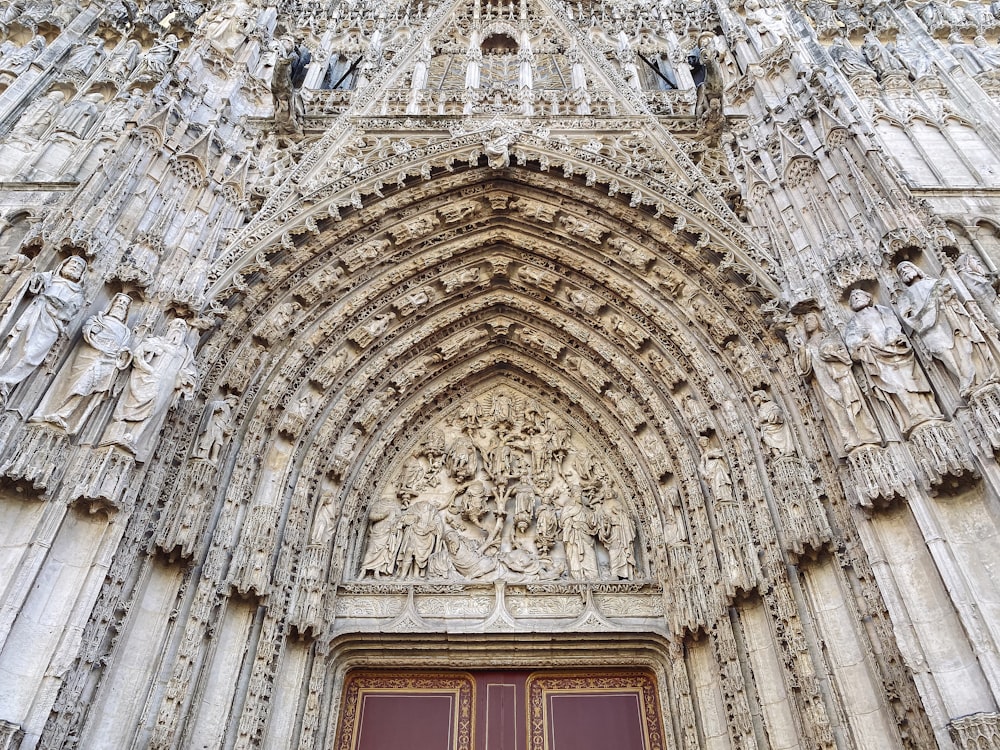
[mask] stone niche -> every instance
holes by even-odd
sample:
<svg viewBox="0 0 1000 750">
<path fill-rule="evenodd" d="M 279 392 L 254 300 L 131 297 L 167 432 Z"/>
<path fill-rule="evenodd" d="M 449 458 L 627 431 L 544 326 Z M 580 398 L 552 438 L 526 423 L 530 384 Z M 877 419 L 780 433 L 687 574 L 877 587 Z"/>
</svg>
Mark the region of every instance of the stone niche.
<svg viewBox="0 0 1000 750">
<path fill-rule="evenodd" d="M 376 492 L 369 510 L 366 540 L 355 568 L 357 581 L 389 580 L 414 583 L 503 581 L 509 584 L 549 582 L 599 583 L 648 581 L 647 561 L 643 561 L 636 499 L 608 460 L 608 450 L 569 419 L 540 404 L 537 399 L 505 384 L 462 402 L 416 436 Z"/>
</svg>

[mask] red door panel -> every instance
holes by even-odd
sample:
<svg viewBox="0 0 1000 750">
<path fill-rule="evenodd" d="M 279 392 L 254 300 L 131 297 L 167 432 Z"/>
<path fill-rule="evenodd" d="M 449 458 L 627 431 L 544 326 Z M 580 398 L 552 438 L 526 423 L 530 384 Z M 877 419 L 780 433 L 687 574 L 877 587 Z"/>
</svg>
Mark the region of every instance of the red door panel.
<svg viewBox="0 0 1000 750">
<path fill-rule="evenodd" d="M 447 672 L 392 672 L 360 671 L 348 674 L 335 750 L 664 750 L 654 679 L 649 673 L 637 671 L 577 672 L 513 671 Z"/>
</svg>

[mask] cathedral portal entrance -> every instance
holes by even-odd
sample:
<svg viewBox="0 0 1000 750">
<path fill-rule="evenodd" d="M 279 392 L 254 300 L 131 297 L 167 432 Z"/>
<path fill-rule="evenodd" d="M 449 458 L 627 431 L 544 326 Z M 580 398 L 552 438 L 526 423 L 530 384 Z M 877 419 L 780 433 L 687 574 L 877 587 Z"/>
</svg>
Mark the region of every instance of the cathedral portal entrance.
<svg viewBox="0 0 1000 750">
<path fill-rule="evenodd" d="M 336 744 L 336 750 L 574 750 L 660 750 L 664 746 L 653 675 L 642 671 L 544 671 L 418 672 L 358 671 L 348 674 Z"/>
</svg>

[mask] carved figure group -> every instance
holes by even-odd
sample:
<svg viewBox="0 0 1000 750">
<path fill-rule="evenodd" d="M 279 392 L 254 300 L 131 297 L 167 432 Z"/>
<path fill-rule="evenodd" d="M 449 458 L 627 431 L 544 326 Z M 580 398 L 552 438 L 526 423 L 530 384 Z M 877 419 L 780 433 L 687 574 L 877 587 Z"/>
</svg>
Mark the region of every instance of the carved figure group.
<svg viewBox="0 0 1000 750">
<path fill-rule="evenodd" d="M 393 488 L 378 499 L 370 510 L 368 538 L 360 566 L 360 575 L 409 579 L 475 578 L 509 576 L 517 580 L 552 580 L 563 576 L 581 581 L 634 579 L 639 570 L 635 549 L 639 527 L 620 491 L 611 483 L 607 469 L 563 421 L 521 395 L 501 389 L 461 406 L 442 428 L 431 428 L 414 452 L 401 463 Z"/>
<path fill-rule="evenodd" d="M 168 326 L 165 335 L 149 336 L 139 341 L 133 352 L 132 368 L 123 393 L 114 410 L 112 421 L 108 427 L 103 443 L 117 445 L 134 454 L 139 461 L 145 461 L 152 451 L 156 436 L 169 410 L 180 397 L 193 395 L 197 374 L 193 359 L 193 349 L 187 342 L 188 327 L 183 319 L 174 319 Z"/>
<path fill-rule="evenodd" d="M 795 332 L 789 338 L 795 352 L 797 369 L 800 375 L 812 378 L 822 406 L 838 436 L 842 447 L 848 451 L 861 445 L 877 443 L 882 439 L 853 372 L 851 355 L 844 343 L 837 334 L 825 332 L 818 313 L 810 312 L 805 315 L 802 322 L 802 334 Z"/>
<path fill-rule="evenodd" d="M 862 289 L 856 289 L 850 294 L 849 302 L 854 314 L 845 327 L 844 339 L 853 360 L 859 363 L 872 393 L 887 406 L 904 434 L 923 421 L 942 418 L 928 382 L 917 362 L 911 345 L 892 310 L 886 307 L 874 304 L 872 296 Z"/>
</svg>

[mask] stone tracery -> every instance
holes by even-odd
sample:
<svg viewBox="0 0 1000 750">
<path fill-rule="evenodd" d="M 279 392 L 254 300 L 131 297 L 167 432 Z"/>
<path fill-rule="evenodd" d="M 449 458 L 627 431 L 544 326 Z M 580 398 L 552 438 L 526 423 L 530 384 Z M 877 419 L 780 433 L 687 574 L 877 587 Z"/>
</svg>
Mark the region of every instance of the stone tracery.
<svg viewBox="0 0 1000 750">
<path fill-rule="evenodd" d="M 558 643 L 546 659 L 566 660 L 561 631 L 650 639 L 673 747 L 724 746 L 848 746 L 867 736 L 882 747 L 987 737 L 994 722 L 991 622 L 971 606 L 993 592 L 962 556 L 989 543 L 991 523 L 977 493 L 992 487 L 991 451 L 1000 448 L 1000 395 L 987 351 L 996 341 L 990 272 L 956 256 L 930 216 L 868 132 L 938 130 L 957 172 L 990 180 L 986 151 L 962 160 L 957 122 L 990 121 L 988 53 L 964 53 L 957 38 L 930 64 L 931 34 L 991 33 L 988 12 L 806 3 L 803 14 L 778 2 L 692 6 L 606 2 L 587 9 L 542 0 L 520 4 L 281 4 L 273 10 L 236 2 L 236 19 L 167 4 L 84 9 L 73 42 L 53 44 L 64 25 L 37 2 L 3 15 L 0 81 L 24 116 L 0 142 L 0 162 L 15 153 L 46 197 L 28 226 L 0 233 L 7 251 L 3 333 L 25 308 L 17 295 L 28 275 L 76 251 L 87 255 L 86 300 L 18 383 L 0 420 L 0 474 L 37 502 L 39 530 L 120 518 L 80 548 L 95 614 L 60 614 L 84 643 L 71 670 L 74 644 L 59 644 L 38 674 L 64 683 L 45 736 L 94 744 L 108 725 L 156 748 L 178 743 L 321 746 L 332 734 L 338 686 L 354 643 L 449 634 L 457 655 L 461 637 Z M 121 288 L 133 298 L 134 338 L 120 330 L 119 364 L 86 389 L 86 413 L 64 430 L 56 418 L 94 317 Z M 842 299 L 855 287 L 872 290 L 911 379 L 902 388 L 870 390 L 856 330 Z M 979 362 L 966 370 L 966 341 L 934 342 L 890 270 L 902 258 L 917 260 L 915 277 L 952 289 Z M 910 614 L 922 602 L 949 634 L 976 633 L 975 656 L 959 636 L 948 643 L 968 687 L 952 689 Z M 122 699 L 141 723 L 109 710 L 128 671 L 111 667 L 146 640 L 161 646 L 162 664 L 135 667 L 160 693 Z M 946 53 L 983 87 L 982 102 L 958 101 Z M 951 494 L 986 536 L 975 540 L 936 493 Z M 17 592 L 39 571 L 15 543 Z M 83 178 L 69 205 L 43 177 Z M 23 81 L 58 81 L 28 108 Z M 211 679 L 224 702 L 188 700 Z M 79 151 L 32 152 L 49 137 Z M 944 691 L 970 718 L 926 698 Z M 277 20 L 299 26 L 303 41 L 284 37 Z M 121 540 L 105 583 L 102 557 Z M 294 727 L 269 706 L 293 706 Z M 41 540 L 67 558 L 64 538 Z M 358 658 L 390 663 L 374 648 Z"/>
</svg>

